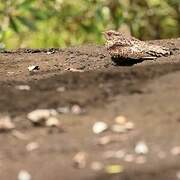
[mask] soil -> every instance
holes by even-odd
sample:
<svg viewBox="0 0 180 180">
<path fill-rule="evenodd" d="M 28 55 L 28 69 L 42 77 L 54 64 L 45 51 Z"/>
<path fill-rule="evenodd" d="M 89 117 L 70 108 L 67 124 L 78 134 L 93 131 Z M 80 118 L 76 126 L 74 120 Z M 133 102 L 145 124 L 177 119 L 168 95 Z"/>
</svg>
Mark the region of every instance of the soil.
<svg viewBox="0 0 180 180">
<path fill-rule="evenodd" d="M 113 63 L 104 46 L 86 45 L 62 49 L 55 48 L 47 49 L 21 49 L 5 51 L 0 54 L 0 113 L 10 115 L 16 127 L 16 131 L 24 134 L 27 138 L 23 139 L 14 135 L 14 131 L 0 132 L 0 180 L 13 180 L 17 179 L 19 171 L 24 169 L 30 173 L 33 180 L 70 180 L 74 179 L 83 180 L 107 180 L 172 180 L 177 179 L 180 171 L 180 156 L 171 154 L 172 148 L 180 145 L 180 39 L 171 39 L 169 40 L 162 40 L 152 41 L 149 43 L 160 44 L 172 49 L 173 55 L 152 60 L 140 62 L 129 60 L 119 63 Z M 70 107 L 76 104 L 86 111 L 83 114 L 77 115 L 71 113 L 63 114 L 59 114 L 59 119 L 63 126 L 63 131 L 43 126 L 36 126 L 27 119 L 27 114 L 32 111 L 38 109 L 57 109 L 60 107 Z M 120 115 L 126 116 L 128 120 L 133 122 L 135 126 L 134 130 L 124 134 L 118 134 L 118 140 L 109 144 L 101 146 L 96 144 L 98 137 L 109 136 L 115 134 L 109 130 L 98 135 L 94 134 L 92 130 L 93 124 L 98 121 L 105 121 L 110 127 L 114 122 L 114 118 Z M 134 147 L 138 141 L 145 141 L 150 150 L 145 156 L 146 162 L 142 164 L 135 163 L 135 160 L 128 162 L 123 159 L 112 158 L 108 159 L 102 155 L 109 150 L 117 151 L 122 149 L 135 157 Z M 91 163 L 95 161 L 99 161 L 105 166 L 115 164 L 120 165 L 124 167 L 124 171 L 116 174 L 108 174 L 104 169 L 97 171 L 91 170 Z M 82 150 L 88 154 L 87 163 L 85 168 L 79 169 L 73 166 L 73 160 L 74 155 Z M 26 150 L 26 145 L 31 142 L 37 142 L 40 146 L 35 150 L 30 152 Z M 37 65 L 40 69 L 32 73 L 27 70 L 29 65 Z M 16 89 L 17 85 L 29 85 L 31 89 L 29 91 Z"/>
</svg>

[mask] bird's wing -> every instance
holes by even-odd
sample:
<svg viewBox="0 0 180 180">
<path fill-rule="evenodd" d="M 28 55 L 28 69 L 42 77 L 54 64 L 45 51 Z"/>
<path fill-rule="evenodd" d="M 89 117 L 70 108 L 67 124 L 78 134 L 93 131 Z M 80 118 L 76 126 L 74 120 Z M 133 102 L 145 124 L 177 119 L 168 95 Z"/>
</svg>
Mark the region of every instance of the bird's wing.
<svg viewBox="0 0 180 180">
<path fill-rule="evenodd" d="M 117 58 L 138 59 L 154 59 L 157 57 L 150 56 L 142 51 L 142 50 L 135 46 L 123 46 L 125 47 L 115 45 L 113 46 L 108 49 L 111 56 Z"/>
<path fill-rule="evenodd" d="M 153 54 L 149 53 L 147 53 L 147 47 L 144 45 L 146 44 L 141 41 L 142 43 L 141 44 L 137 44 L 132 47 L 131 48 L 132 52 L 135 52 L 133 53 L 138 54 L 138 58 L 145 60 L 152 60 L 157 58 L 158 57 Z"/>
<path fill-rule="evenodd" d="M 148 55 L 158 57 L 167 56 L 171 54 L 171 53 L 170 49 L 162 46 L 156 45 L 151 45 L 147 44 L 144 46 L 144 50 Z"/>
</svg>

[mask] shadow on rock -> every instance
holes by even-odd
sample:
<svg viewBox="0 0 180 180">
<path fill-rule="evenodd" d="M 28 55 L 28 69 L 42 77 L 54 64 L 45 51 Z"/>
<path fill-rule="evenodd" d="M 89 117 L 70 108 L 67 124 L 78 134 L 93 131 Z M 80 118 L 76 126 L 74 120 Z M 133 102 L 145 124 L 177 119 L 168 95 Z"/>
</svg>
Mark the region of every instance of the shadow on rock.
<svg viewBox="0 0 180 180">
<path fill-rule="evenodd" d="M 112 58 L 114 57 L 111 58 L 114 66 L 133 66 L 135 64 L 141 63 L 145 60 L 140 59 L 136 59 L 124 58 Z"/>
</svg>

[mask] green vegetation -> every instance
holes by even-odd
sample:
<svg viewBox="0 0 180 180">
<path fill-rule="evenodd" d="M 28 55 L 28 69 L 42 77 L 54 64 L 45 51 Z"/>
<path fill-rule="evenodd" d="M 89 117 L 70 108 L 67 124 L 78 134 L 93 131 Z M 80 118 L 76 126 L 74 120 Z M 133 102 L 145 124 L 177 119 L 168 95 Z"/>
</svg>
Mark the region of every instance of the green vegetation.
<svg viewBox="0 0 180 180">
<path fill-rule="evenodd" d="M 0 0 L 0 42 L 4 43 L 8 48 L 27 47 L 63 47 L 78 44 L 93 42 L 98 44 L 103 42 L 101 32 L 107 29 L 125 30 L 130 32 L 135 36 L 141 39 L 148 39 L 171 38 L 180 36 L 180 0 L 72 0 Z"/>
</svg>

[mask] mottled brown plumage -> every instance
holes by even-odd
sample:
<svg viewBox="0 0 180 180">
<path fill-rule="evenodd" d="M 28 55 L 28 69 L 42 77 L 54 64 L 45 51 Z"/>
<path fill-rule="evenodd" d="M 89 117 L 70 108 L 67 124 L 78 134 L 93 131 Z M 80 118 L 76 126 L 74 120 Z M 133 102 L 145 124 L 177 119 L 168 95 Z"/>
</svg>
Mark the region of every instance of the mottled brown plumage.
<svg viewBox="0 0 180 180">
<path fill-rule="evenodd" d="M 106 39 L 106 46 L 108 51 L 113 58 L 118 58 L 137 59 L 154 59 L 159 57 L 166 56 L 170 55 L 171 53 L 169 49 L 165 47 L 157 45 L 153 45 L 148 43 L 144 41 L 139 40 L 131 36 L 128 36 L 120 32 L 119 32 L 111 30 L 110 31 L 106 31 L 104 34 Z"/>
</svg>

